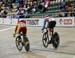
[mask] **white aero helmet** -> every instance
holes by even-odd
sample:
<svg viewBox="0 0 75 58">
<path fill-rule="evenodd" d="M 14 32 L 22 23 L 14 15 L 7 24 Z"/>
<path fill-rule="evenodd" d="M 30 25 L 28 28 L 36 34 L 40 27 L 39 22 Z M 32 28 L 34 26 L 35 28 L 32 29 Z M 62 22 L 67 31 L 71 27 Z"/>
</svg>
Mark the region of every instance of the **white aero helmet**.
<svg viewBox="0 0 75 58">
<path fill-rule="evenodd" d="M 51 21 L 56 21 L 55 18 L 51 18 Z"/>
</svg>

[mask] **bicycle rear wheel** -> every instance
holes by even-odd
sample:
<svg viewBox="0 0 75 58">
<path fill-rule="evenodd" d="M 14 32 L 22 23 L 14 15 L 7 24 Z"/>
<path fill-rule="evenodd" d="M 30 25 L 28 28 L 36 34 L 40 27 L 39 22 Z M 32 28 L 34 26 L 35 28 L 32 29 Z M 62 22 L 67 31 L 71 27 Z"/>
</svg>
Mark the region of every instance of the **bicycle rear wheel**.
<svg viewBox="0 0 75 58">
<path fill-rule="evenodd" d="M 16 46 L 19 51 L 21 51 L 23 47 L 22 42 L 22 40 L 20 36 L 17 36 L 15 42 L 16 42 Z"/>
<path fill-rule="evenodd" d="M 24 47 L 27 52 L 30 50 L 30 44 L 28 39 L 25 35 L 24 38 Z"/>
<path fill-rule="evenodd" d="M 51 38 L 52 40 L 52 44 L 55 49 L 57 49 L 59 45 L 60 41 L 60 40 L 59 36 L 57 32 L 55 32 Z"/>
<path fill-rule="evenodd" d="M 42 39 L 43 45 L 46 49 L 48 46 L 49 39 L 48 34 L 46 31 L 43 35 Z"/>
</svg>

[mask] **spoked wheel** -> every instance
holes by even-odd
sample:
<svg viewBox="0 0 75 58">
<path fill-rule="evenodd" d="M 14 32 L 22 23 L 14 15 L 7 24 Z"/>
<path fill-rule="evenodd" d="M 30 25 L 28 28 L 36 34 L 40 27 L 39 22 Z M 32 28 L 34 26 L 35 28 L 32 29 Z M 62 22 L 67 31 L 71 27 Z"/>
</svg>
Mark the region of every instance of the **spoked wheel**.
<svg viewBox="0 0 75 58">
<path fill-rule="evenodd" d="M 24 38 L 24 47 L 27 52 L 30 50 L 30 44 L 28 39 L 25 35 Z"/>
<path fill-rule="evenodd" d="M 23 47 L 22 42 L 22 40 L 20 36 L 17 36 L 16 39 L 16 46 L 19 51 L 21 51 Z"/>
<path fill-rule="evenodd" d="M 60 41 L 59 36 L 57 32 L 55 32 L 52 37 L 51 40 L 52 38 L 52 44 L 55 49 L 57 49 L 59 45 Z"/>
<path fill-rule="evenodd" d="M 43 45 L 46 49 L 48 46 L 49 39 L 48 34 L 46 31 L 43 35 L 42 39 Z"/>
</svg>

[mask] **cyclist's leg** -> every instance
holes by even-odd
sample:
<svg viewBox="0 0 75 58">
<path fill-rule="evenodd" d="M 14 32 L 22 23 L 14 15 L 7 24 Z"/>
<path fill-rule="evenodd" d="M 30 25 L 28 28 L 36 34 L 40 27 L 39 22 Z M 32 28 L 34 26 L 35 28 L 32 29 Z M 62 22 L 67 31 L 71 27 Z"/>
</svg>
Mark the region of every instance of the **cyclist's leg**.
<svg viewBox="0 0 75 58">
<path fill-rule="evenodd" d="M 49 36 L 50 40 L 48 43 L 49 44 L 51 44 L 52 40 L 51 35 L 52 37 L 54 28 L 50 28 L 49 30 L 50 34 Z"/>
<path fill-rule="evenodd" d="M 54 27 L 52 27 L 50 31 L 51 32 L 51 36 L 52 36 L 54 31 Z"/>
<path fill-rule="evenodd" d="M 48 35 L 52 36 L 51 35 L 51 28 L 47 28 L 48 32 Z"/>
<path fill-rule="evenodd" d="M 55 24 L 56 26 L 56 21 L 51 21 L 50 28 L 51 26 L 50 32 L 51 30 L 51 35 L 53 35 Z"/>
<path fill-rule="evenodd" d="M 23 35 L 26 36 L 27 34 L 27 28 L 25 27 L 23 27 L 22 30 Z"/>
<path fill-rule="evenodd" d="M 17 33 L 18 34 L 18 38 L 21 39 L 20 33 L 21 35 L 21 28 L 20 28 Z"/>
<path fill-rule="evenodd" d="M 49 22 L 49 26 L 47 27 L 49 27 L 48 32 L 50 40 L 48 43 L 49 44 L 51 44 L 52 41 L 51 37 L 53 33 L 54 27 L 53 29 L 52 22 Z"/>
<path fill-rule="evenodd" d="M 52 30 L 51 26 L 51 22 L 49 22 L 47 28 L 49 37 L 50 35 L 51 37 L 51 28 Z"/>
<path fill-rule="evenodd" d="M 54 28 L 56 25 L 56 21 L 51 21 L 50 24 L 50 30 L 51 36 L 52 36 L 54 32 Z M 52 37 L 51 40 L 50 39 L 49 44 L 52 42 Z"/>
</svg>

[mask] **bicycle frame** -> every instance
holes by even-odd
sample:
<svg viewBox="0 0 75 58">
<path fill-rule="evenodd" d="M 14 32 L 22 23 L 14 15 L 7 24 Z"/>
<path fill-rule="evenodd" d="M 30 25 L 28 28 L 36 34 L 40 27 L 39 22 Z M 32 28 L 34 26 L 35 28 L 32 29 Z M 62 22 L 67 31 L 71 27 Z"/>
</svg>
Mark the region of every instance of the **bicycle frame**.
<svg viewBox="0 0 75 58">
<path fill-rule="evenodd" d="M 52 33 L 51 36 L 53 36 L 54 30 L 53 32 L 53 28 L 51 28 L 50 32 Z"/>
<path fill-rule="evenodd" d="M 49 32 L 47 28 L 44 29 L 46 29 L 46 33 L 50 32 L 52 37 L 54 32 L 52 27 L 50 30 L 49 28 Z"/>
</svg>

